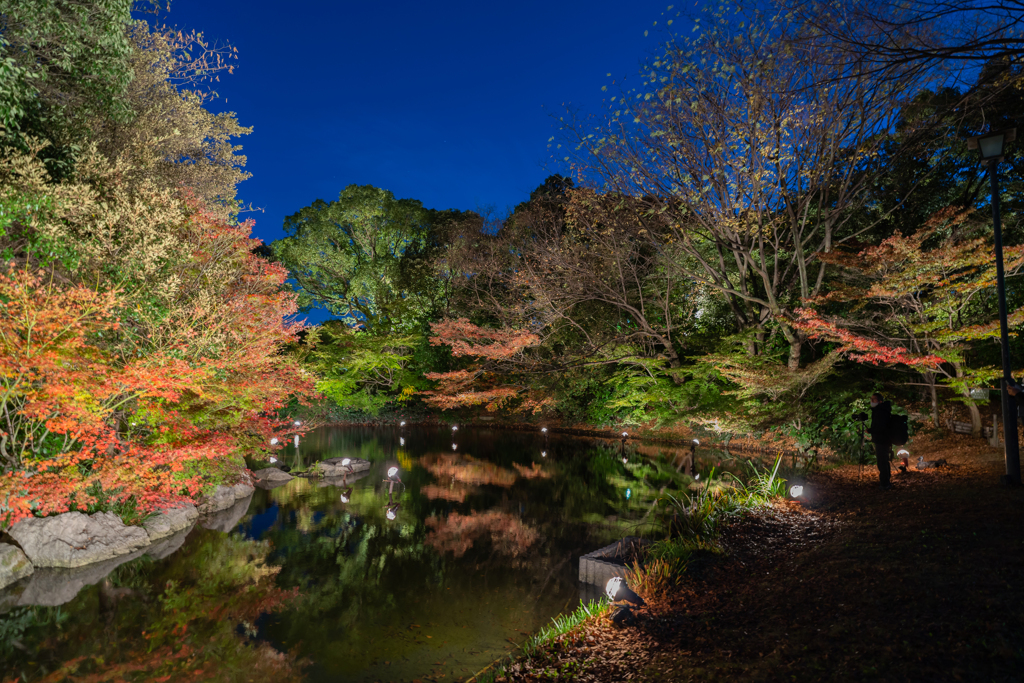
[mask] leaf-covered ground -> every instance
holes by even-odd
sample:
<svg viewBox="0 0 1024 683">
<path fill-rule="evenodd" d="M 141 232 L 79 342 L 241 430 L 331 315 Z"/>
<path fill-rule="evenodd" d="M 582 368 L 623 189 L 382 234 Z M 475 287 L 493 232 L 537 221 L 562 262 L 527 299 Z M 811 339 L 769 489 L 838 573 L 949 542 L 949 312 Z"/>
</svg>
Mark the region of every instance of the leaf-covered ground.
<svg viewBox="0 0 1024 683">
<path fill-rule="evenodd" d="M 914 456 L 948 460 L 948 467 L 894 475 L 892 491 L 879 490 L 875 467 L 848 466 L 809 476 L 803 502 L 784 502 L 731 526 L 722 537 L 726 557 L 694 562 L 677 589 L 639 610 L 635 626 L 618 628 L 603 618 L 564 636 L 530 661 L 519 660 L 502 680 L 648 681 L 733 680 L 758 681 L 1024 681 L 1024 490 L 1001 487 L 999 477 L 1005 470 L 1001 453 L 968 436 L 944 437 L 941 441 L 924 436 L 914 439 Z"/>
</svg>

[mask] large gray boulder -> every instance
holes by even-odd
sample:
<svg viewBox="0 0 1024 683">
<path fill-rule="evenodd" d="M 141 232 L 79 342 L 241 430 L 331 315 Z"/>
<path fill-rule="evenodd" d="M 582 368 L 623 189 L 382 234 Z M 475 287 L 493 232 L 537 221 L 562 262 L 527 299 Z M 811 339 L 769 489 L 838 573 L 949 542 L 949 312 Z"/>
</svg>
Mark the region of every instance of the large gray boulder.
<svg viewBox="0 0 1024 683">
<path fill-rule="evenodd" d="M 257 479 L 254 483 L 255 487 L 264 490 L 272 490 L 286 485 L 292 480 L 280 480 L 274 481 Z"/>
<path fill-rule="evenodd" d="M 74 568 L 126 555 L 150 543 L 150 537 L 142 527 L 126 526 L 116 514 L 108 512 L 88 515 L 78 512 L 70 512 L 50 517 L 25 519 L 12 526 L 8 532 L 19 545 L 35 567 L 51 567 Z"/>
<path fill-rule="evenodd" d="M 253 472 L 253 476 L 258 480 L 274 483 L 279 482 L 286 482 L 291 480 L 294 478 L 292 475 L 277 468 L 270 467 L 259 470 Z"/>
<path fill-rule="evenodd" d="M 200 515 L 196 506 L 189 503 L 181 503 L 181 504 L 161 510 L 157 515 L 146 520 L 143 525 L 151 541 L 156 541 L 172 535 L 179 531 L 191 528 Z"/>
<path fill-rule="evenodd" d="M 202 516 L 198 522 L 201 527 L 212 530 L 226 533 L 231 532 L 235 528 L 246 513 L 252 500 L 253 489 L 250 487 L 248 496 L 237 500 L 231 507 Z"/>
<path fill-rule="evenodd" d="M 8 544 L 0 543 L 0 589 L 5 587 L 33 573 L 34 567 L 23 552 L 15 546 Z"/>
<path fill-rule="evenodd" d="M 232 486 L 221 485 L 217 487 L 213 493 L 205 498 L 198 508 L 199 514 L 208 514 L 233 507 L 238 500 L 250 496 L 254 490 L 251 484 L 245 482 L 241 482 Z"/>
</svg>

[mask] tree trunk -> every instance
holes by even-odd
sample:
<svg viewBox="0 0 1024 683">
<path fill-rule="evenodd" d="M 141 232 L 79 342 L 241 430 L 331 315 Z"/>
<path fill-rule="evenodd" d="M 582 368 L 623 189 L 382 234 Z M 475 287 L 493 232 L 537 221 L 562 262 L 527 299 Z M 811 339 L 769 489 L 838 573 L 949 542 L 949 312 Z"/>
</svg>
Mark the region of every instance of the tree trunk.
<svg viewBox="0 0 1024 683">
<path fill-rule="evenodd" d="M 968 406 L 970 414 L 972 427 L 972 436 L 979 437 L 982 435 L 982 425 L 980 411 L 977 405 L 971 400 L 969 388 L 964 388 L 962 394 L 967 400 L 966 402 Z M 964 374 L 961 363 L 953 363 L 956 378 L 962 378 Z"/>
<path fill-rule="evenodd" d="M 927 387 L 927 392 L 930 399 L 931 411 L 930 410 L 933 427 L 939 427 L 939 422 L 936 379 L 936 374 L 933 372 L 922 373 L 922 378 Z"/>
</svg>

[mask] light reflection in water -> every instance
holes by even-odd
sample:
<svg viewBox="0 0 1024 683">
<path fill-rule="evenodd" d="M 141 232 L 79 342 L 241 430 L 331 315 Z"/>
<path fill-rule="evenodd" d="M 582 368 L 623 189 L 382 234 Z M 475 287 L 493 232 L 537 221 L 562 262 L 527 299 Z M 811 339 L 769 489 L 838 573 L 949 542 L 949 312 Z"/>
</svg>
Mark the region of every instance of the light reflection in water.
<svg viewBox="0 0 1024 683">
<path fill-rule="evenodd" d="M 126 566 L 124 580 L 151 597 L 115 614 L 117 639 L 102 640 L 95 626 L 96 587 L 61 609 L 70 616 L 60 631 L 40 631 L 39 637 L 55 639 L 44 663 L 52 672 L 73 656 L 105 656 L 103 667 L 121 666 L 135 649 L 164 668 L 147 673 L 150 679 L 185 674 L 174 666 L 172 653 L 160 660 L 146 648 L 176 638 L 192 647 L 196 662 L 207 662 L 213 677 L 228 665 L 256 680 L 363 681 L 440 677 L 464 680 L 532 632 L 545 625 L 579 594 L 575 557 L 634 532 L 663 486 L 673 487 L 680 448 L 660 454 L 631 441 L 629 469 L 621 467 L 618 438 L 601 442 L 550 435 L 460 429 L 460 452 L 449 451 L 450 430 L 406 427 L 407 440 L 394 429 L 320 429 L 303 436 L 301 454 L 289 445 L 276 455 L 298 473 L 326 458 L 369 460 L 371 469 L 336 478 L 298 477 L 276 490 L 258 490 L 236 536 L 198 529 L 179 552 L 162 561 Z M 218 652 L 255 653 L 252 660 L 214 660 Z M 292 650 L 311 664 L 301 672 L 288 668 Z M 233 598 L 235 590 L 253 590 L 252 600 Z M 144 631 L 154 640 L 127 640 Z M 187 622 L 187 635 L 171 633 Z M 266 667 L 278 661 L 275 679 Z M 178 606 L 177 616 L 162 609 Z"/>
</svg>

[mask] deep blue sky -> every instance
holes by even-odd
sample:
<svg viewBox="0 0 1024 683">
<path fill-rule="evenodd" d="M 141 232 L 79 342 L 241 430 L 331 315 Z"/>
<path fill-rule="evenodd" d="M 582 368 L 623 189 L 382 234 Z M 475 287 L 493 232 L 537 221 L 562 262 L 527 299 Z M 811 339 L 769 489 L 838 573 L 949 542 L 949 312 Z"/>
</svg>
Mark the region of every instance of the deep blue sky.
<svg viewBox="0 0 1024 683">
<path fill-rule="evenodd" d="M 474 209 L 491 205 L 503 210 L 521 201 L 551 173 L 565 170 L 551 163 L 547 140 L 557 133 L 557 118 L 567 104 L 594 113 L 624 76 L 635 76 L 643 59 L 657 46 L 665 0 L 518 0 L 514 2 L 341 2 L 294 0 L 173 0 L 165 23 L 204 32 L 207 39 L 230 42 L 240 53 L 235 74 L 222 76 L 213 110 L 234 110 L 241 124 L 255 129 L 240 141 L 253 177 L 240 186 L 240 199 L 265 210 L 255 214 L 255 235 L 268 242 L 281 237 L 282 220 L 318 198 L 332 201 L 347 184 L 371 184 L 391 190 L 397 197 L 419 199 L 429 208 Z"/>
</svg>

